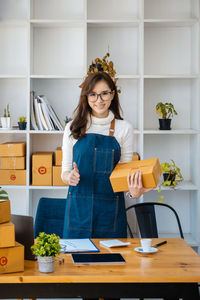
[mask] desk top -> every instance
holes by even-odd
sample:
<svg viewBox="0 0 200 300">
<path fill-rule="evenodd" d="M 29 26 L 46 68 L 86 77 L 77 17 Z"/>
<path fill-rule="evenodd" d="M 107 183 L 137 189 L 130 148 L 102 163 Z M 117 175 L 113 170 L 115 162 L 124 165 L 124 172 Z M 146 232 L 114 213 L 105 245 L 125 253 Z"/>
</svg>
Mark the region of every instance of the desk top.
<svg viewBox="0 0 200 300">
<path fill-rule="evenodd" d="M 153 254 L 141 254 L 134 251 L 134 248 L 140 246 L 140 242 L 139 239 L 120 239 L 124 241 L 130 241 L 132 244 L 127 247 L 111 249 L 108 250 L 100 246 L 99 239 L 93 239 L 93 241 L 102 253 L 114 252 L 120 252 L 126 260 L 126 264 L 122 265 L 84 265 L 80 266 L 74 265 L 70 254 L 62 254 L 61 256 L 65 258 L 65 263 L 60 265 L 56 260 L 55 265 L 55 271 L 52 273 L 40 273 L 38 270 L 38 265 L 37 261 L 25 261 L 25 268 L 24 272 L 6 274 L 0 275 L 0 283 L 98 283 L 140 283 L 177 282 L 187 282 L 189 283 L 200 282 L 200 257 L 183 239 L 167 239 L 167 244 L 158 247 L 158 252 Z M 153 244 L 163 241 L 165 239 L 153 239 Z"/>
</svg>

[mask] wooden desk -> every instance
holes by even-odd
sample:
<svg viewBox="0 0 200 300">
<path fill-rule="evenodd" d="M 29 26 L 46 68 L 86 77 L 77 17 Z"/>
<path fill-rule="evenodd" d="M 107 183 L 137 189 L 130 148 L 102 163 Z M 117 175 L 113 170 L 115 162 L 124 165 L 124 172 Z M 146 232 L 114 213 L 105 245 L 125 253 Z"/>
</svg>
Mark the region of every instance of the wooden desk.
<svg viewBox="0 0 200 300">
<path fill-rule="evenodd" d="M 56 261 L 55 268 L 55 272 L 47 274 L 39 272 L 37 262 L 29 261 L 25 261 L 25 271 L 20 273 L 15 273 L 0 275 L 0 298 L 68 298 L 81 297 L 96 298 L 100 297 L 109 298 L 139 298 L 137 297 L 157 298 L 168 297 L 188 299 L 199 299 L 197 283 L 200 282 L 200 257 L 182 239 L 167 239 L 167 244 L 160 247 L 157 253 L 146 255 L 135 252 L 134 248 L 140 244 L 138 239 L 124 239 L 124 241 L 131 241 L 131 245 L 127 247 L 110 250 L 100 247 L 98 239 L 93 242 L 100 248 L 101 252 L 121 252 L 127 263 L 123 265 L 77 266 L 73 264 L 70 254 L 64 254 L 65 260 L 64 264 L 60 265 Z M 154 239 L 152 244 L 165 240 L 163 239 Z"/>
</svg>

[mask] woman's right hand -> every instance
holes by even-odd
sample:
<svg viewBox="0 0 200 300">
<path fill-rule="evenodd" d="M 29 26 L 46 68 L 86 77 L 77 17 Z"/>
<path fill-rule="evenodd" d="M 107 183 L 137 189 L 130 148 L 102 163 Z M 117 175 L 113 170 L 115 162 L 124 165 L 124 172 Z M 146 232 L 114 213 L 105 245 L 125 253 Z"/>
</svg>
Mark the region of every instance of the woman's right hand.
<svg viewBox="0 0 200 300">
<path fill-rule="evenodd" d="M 67 178 L 68 184 L 72 186 L 76 186 L 79 182 L 80 180 L 80 176 L 79 171 L 77 167 L 77 165 L 74 161 L 73 163 L 73 170 L 68 174 Z"/>
</svg>

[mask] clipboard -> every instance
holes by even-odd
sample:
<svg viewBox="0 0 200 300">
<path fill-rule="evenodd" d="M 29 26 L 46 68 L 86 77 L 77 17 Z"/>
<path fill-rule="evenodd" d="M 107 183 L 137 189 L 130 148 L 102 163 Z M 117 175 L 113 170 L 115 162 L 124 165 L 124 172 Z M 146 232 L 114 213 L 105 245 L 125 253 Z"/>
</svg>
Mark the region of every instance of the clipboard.
<svg viewBox="0 0 200 300">
<path fill-rule="evenodd" d="M 59 242 L 61 246 L 61 253 L 85 253 L 96 252 L 100 252 L 100 251 L 92 241 L 88 238 L 84 239 L 60 239 Z"/>
</svg>

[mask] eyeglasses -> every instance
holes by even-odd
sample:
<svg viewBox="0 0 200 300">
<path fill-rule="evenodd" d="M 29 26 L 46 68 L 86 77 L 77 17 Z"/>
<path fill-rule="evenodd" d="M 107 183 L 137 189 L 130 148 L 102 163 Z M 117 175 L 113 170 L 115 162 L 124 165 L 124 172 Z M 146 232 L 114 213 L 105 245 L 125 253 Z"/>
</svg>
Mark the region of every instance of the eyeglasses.
<svg viewBox="0 0 200 300">
<path fill-rule="evenodd" d="M 105 91 L 101 92 L 100 94 L 98 94 L 94 92 L 89 93 L 87 96 L 89 101 L 94 102 L 96 102 L 99 96 L 101 97 L 99 98 L 103 101 L 107 101 L 111 100 L 111 94 L 114 92 L 112 91 Z"/>
</svg>

